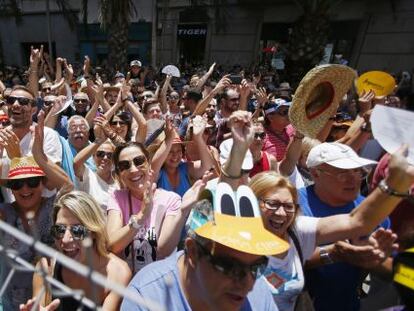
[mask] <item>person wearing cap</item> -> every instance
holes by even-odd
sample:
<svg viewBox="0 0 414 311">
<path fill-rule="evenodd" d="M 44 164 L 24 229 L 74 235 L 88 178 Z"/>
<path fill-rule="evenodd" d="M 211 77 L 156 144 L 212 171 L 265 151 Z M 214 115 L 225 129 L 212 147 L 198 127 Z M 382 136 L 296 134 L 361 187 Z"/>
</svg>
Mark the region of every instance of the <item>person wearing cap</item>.
<svg viewBox="0 0 414 311">
<path fill-rule="evenodd" d="M 131 78 L 133 79 L 140 78 L 140 72 L 142 65 L 142 63 L 138 60 L 132 60 L 130 63 L 130 70 Z"/>
<path fill-rule="evenodd" d="M 200 116 L 196 116 L 190 123 L 190 129 L 192 132 L 192 140 L 198 147 L 200 156 L 200 160 L 194 161 L 184 161 L 185 150 L 183 142 L 176 132 L 171 123 L 167 123 L 166 135 L 166 139 L 157 151 L 152 159 L 151 166 L 154 172 L 154 179 L 157 180 L 157 186 L 168 191 L 172 191 L 181 196 L 190 188 L 192 183 L 202 177 L 205 172 L 213 166 L 213 161 L 208 148 L 203 138 L 203 134 L 206 126 L 205 120 Z"/>
<path fill-rule="evenodd" d="M 256 198 L 248 187 L 244 186 L 238 187 L 236 194 L 226 183 L 219 183 L 215 192 L 203 192 L 201 198 L 205 195 L 207 199 L 200 200 L 194 207 L 193 215 L 201 215 L 192 219 L 189 234 L 185 241 L 184 250 L 173 254 L 169 258 L 152 264 L 140 271 L 131 281 L 128 288 L 133 291 L 139 293 L 146 302 L 156 302 L 172 311 L 185 310 L 208 310 L 245 311 L 250 310 L 273 311 L 278 309 L 274 303 L 269 290 L 264 279 L 260 277 L 268 261 L 266 256 L 279 254 L 287 250 L 287 243 L 272 234 L 264 228 Z M 134 303 L 125 298 L 121 306 L 121 311 L 128 311 L 149 310 Z M 204 212 L 208 215 L 203 220 Z"/>
<path fill-rule="evenodd" d="M 406 192 L 409 184 L 405 184 L 409 179 L 411 171 L 400 155 L 394 164 L 405 165 L 407 172 L 396 172 L 403 175 L 399 181 L 394 174 L 369 197 L 365 199 L 359 193 L 362 180 L 367 176 L 366 168 L 377 162 L 359 157 L 349 146 L 338 143 L 321 143 L 310 150 L 306 163 L 315 184 L 299 190 L 299 202 L 304 216 L 321 217 L 326 217 L 339 214 L 349 213 L 354 216 L 356 212 L 364 205 L 372 203 L 372 198 L 381 197 L 384 201 L 378 201 L 375 211 L 375 219 L 379 215 L 383 221 L 380 226 L 387 229 L 391 226 L 387 216 L 401 199 L 390 195 L 391 191 Z M 356 291 L 360 281 L 361 269 L 367 267 L 374 268 L 378 266 L 376 255 L 365 248 L 366 238 L 357 237 L 367 235 L 368 231 L 361 234 L 354 234 L 355 239 L 352 243 L 340 242 L 330 245 L 320 247 L 308 262 L 308 266 L 313 268 L 308 269 L 306 275 L 308 289 L 314 300 L 316 310 L 357 310 L 359 306 L 359 300 Z M 333 281 L 341 278 L 341 282 Z M 370 218 L 374 219 L 373 212 Z M 335 286 L 331 285 L 335 282 Z"/>
<path fill-rule="evenodd" d="M 288 113 L 291 102 L 278 98 L 268 103 L 264 106 L 265 122 L 265 129 L 266 135 L 264 142 L 263 150 L 266 151 L 275 156 L 278 161 L 282 160 L 286 154 L 286 150 L 291 140 L 296 138 L 300 140 L 303 136 L 299 134 L 295 138 L 295 133 L 294 129 L 290 124 Z"/>
<path fill-rule="evenodd" d="M 28 234 L 37 238 L 43 243 L 51 245 L 50 228 L 53 223 L 51 218 L 54 200 L 57 196 L 46 197 L 43 193 L 43 189 L 59 189 L 61 193 L 72 190 L 73 186 L 68 177 L 59 166 L 54 163 L 44 155 L 42 140 L 43 140 L 43 127 L 36 125 L 34 136 L 34 143 L 32 152 L 33 156 L 15 157 L 12 158 L 6 181 L 6 187 L 12 192 L 14 199 L 14 203 L 8 203 L 0 204 L 0 218 L 7 223 Z M 32 273 L 28 272 L 16 272 L 7 288 L 2 300 L 4 310 L 18 310 L 19 304 L 32 297 Z M 2 237 L 5 248 L 12 248 L 17 252 L 19 256 L 30 262 L 34 261 L 36 254 L 28 245 L 16 241 L 16 239 L 6 234 Z M 11 267 L 4 262 L 4 256 L 2 256 L 0 269 L 1 273 L 0 281 L 3 285 L 7 275 Z"/>
<path fill-rule="evenodd" d="M 11 92 L 7 99 L 8 111 L 8 115 L 10 122 L 10 126 L 5 129 L 1 130 L 2 131 L 10 130 L 16 135 L 19 142 L 21 156 L 27 156 L 32 154 L 32 149 L 34 136 L 32 131 L 35 124 L 32 120 L 33 115 L 37 113 L 37 108 L 35 102 L 35 96 L 29 89 L 23 86 L 15 86 Z M 44 152 L 51 161 L 55 163 L 61 163 L 62 159 L 62 147 L 59 139 L 59 135 L 53 130 L 45 126 L 43 133 L 44 137 L 42 141 Z M 4 151 L 1 157 L 1 177 L 6 179 L 11 159 L 5 151 Z M 12 202 L 13 198 L 11 192 L 5 188 L 2 187 L 2 193 L 6 202 Z M 52 194 L 45 191 L 45 196 L 51 196 Z"/>
</svg>

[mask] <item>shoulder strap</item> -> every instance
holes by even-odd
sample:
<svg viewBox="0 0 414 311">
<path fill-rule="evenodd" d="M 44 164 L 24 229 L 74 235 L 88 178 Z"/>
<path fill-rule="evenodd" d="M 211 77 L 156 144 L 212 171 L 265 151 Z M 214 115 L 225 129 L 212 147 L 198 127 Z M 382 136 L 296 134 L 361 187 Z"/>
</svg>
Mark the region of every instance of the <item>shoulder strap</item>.
<svg viewBox="0 0 414 311">
<path fill-rule="evenodd" d="M 300 260 L 303 266 L 304 260 L 302 250 L 298 239 L 293 229 L 289 228 L 288 231 L 289 236 L 292 238 L 294 245 L 298 253 Z"/>
</svg>

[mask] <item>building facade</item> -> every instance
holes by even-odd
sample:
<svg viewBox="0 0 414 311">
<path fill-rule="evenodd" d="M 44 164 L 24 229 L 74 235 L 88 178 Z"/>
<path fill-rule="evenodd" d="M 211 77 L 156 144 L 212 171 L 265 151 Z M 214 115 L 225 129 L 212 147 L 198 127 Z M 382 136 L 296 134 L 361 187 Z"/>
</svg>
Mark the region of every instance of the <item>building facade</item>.
<svg viewBox="0 0 414 311">
<path fill-rule="evenodd" d="M 258 63 L 268 58 L 277 66 L 283 66 L 283 55 L 293 24 L 302 13 L 293 0 L 134 0 L 138 13 L 133 17 L 129 33 L 129 44 L 128 55 L 129 59 L 139 59 L 146 65 L 150 64 L 163 65 L 168 64 L 197 63 L 210 64 L 214 62 L 230 65 L 238 64 L 243 65 Z M 335 54 L 340 54 L 352 66 L 362 71 L 376 69 L 397 72 L 414 68 L 414 0 L 344 0 L 331 11 L 331 28 L 326 53 L 327 60 L 332 60 Z M 88 55 L 96 62 L 102 61 L 107 57 L 108 50 L 106 34 L 99 27 L 97 0 L 88 2 L 87 28 L 81 22 L 81 0 L 70 1 L 71 9 L 78 18 L 78 22 L 71 26 L 66 15 L 56 4 L 54 0 L 50 0 L 50 31 L 52 54 L 70 59 L 71 63 L 82 62 L 84 55 Z M 7 0 L 2 0 L 0 4 L 0 51 L 0 57 L 5 65 L 27 65 L 31 45 L 37 46 L 43 44 L 48 51 L 48 25 L 45 10 L 45 0 L 23 0 L 19 2 L 22 13 L 21 23 L 16 24 L 15 18 L 5 13 Z"/>
</svg>

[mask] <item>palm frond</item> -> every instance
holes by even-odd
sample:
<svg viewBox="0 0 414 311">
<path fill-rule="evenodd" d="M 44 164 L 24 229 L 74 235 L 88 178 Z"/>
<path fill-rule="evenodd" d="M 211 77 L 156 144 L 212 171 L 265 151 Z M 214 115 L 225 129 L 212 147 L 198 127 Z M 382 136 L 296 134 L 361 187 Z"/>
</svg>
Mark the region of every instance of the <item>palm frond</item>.
<svg viewBox="0 0 414 311">
<path fill-rule="evenodd" d="M 70 0 L 55 0 L 57 5 L 62 12 L 69 25 L 70 29 L 75 29 L 76 26 L 78 22 L 78 17 L 75 10 L 73 8 L 70 4 Z"/>
</svg>

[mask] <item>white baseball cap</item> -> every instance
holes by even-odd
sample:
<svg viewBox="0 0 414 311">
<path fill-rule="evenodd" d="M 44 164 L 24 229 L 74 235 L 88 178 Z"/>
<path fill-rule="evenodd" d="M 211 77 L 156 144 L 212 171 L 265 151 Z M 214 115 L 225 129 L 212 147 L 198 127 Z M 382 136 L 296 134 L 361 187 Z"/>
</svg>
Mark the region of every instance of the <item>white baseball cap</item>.
<svg viewBox="0 0 414 311">
<path fill-rule="evenodd" d="M 347 145 L 342 144 L 333 142 L 334 143 L 323 143 L 316 146 L 311 149 L 308 156 L 306 163 L 307 167 L 310 168 L 318 166 L 325 163 L 332 166 L 342 169 L 353 169 L 375 164 L 378 162 L 357 156 L 359 155 L 351 148 Z"/>
<path fill-rule="evenodd" d="M 231 138 L 226 140 L 225 140 L 221 143 L 219 148 L 220 150 L 220 165 L 224 165 L 228 159 L 230 155 L 230 153 L 233 143 L 233 139 Z M 241 169 L 244 170 L 251 170 L 253 167 L 253 157 L 250 151 L 248 149 L 247 152 L 243 161 Z"/>
</svg>

